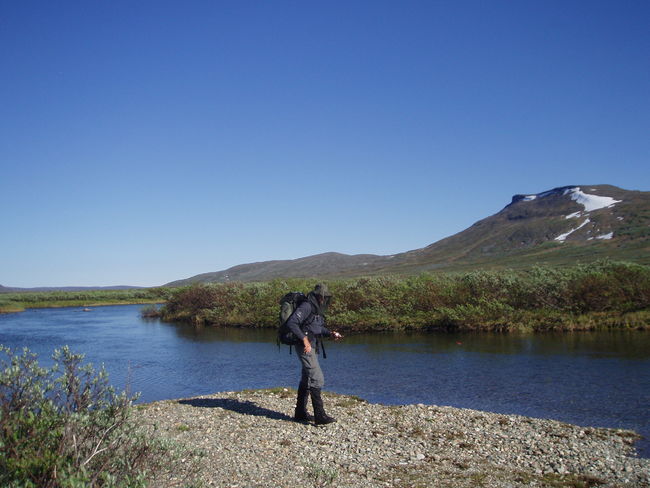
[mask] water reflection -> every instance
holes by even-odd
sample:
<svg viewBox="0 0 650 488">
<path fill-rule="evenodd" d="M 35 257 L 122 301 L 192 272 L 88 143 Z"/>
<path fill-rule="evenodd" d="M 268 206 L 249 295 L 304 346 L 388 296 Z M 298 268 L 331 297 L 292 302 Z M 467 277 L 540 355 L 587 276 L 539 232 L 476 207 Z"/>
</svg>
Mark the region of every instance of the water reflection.
<svg viewBox="0 0 650 488">
<path fill-rule="evenodd" d="M 225 328 L 201 325 L 192 325 L 181 323 L 161 323 L 172 329 L 178 338 L 186 340 L 205 343 L 218 342 L 234 342 L 241 343 L 258 342 L 266 342 L 275 341 L 275 331 L 264 329 L 236 328 Z"/>
<path fill-rule="evenodd" d="M 383 332 L 368 334 L 355 334 L 347 335 L 341 344 L 365 346 L 369 352 L 400 351 L 425 354 L 437 354 L 462 350 L 468 352 L 505 355 L 530 354 L 539 355 L 569 355 L 578 356 L 587 355 L 594 358 L 617 358 L 650 360 L 650 333 L 633 330 L 631 331 L 597 331 L 535 334 L 531 333 L 456 333 L 442 332 L 426 333 L 409 331 L 403 332 Z M 229 328 L 190 325 L 181 323 L 166 323 L 179 338 L 200 342 L 236 342 L 269 343 L 275 341 L 275 331 L 267 329 Z"/>
</svg>

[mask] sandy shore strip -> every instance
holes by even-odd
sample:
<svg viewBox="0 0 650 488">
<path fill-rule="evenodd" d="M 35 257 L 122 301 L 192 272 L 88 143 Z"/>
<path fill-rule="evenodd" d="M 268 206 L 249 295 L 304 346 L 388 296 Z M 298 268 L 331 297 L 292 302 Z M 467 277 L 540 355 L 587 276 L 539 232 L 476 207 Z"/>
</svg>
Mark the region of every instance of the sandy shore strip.
<svg viewBox="0 0 650 488">
<path fill-rule="evenodd" d="M 188 399 L 163 401 L 138 406 L 137 415 L 148 428 L 155 428 L 157 433 L 191 449 L 186 460 L 187 472 L 178 472 L 166 479 L 156 480 L 156 487 L 198 486 L 215 487 L 487 487 L 650 487 L 650 459 L 635 458 L 634 442 L 639 436 L 628 430 L 581 427 L 556 421 L 430 405 L 389 406 L 369 403 L 355 397 L 324 393 L 326 410 L 339 421 L 325 427 L 291 421 L 295 401 L 295 390 L 287 388 L 219 393 Z"/>
</svg>

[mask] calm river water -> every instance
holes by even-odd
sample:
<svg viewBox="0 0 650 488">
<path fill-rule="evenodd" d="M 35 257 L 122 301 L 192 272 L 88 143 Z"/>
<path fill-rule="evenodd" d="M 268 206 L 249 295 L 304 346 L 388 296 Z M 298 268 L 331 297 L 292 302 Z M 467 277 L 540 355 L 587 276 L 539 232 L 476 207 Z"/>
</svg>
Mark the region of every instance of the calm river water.
<svg viewBox="0 0 650 488">
<path fill-rule="evenodd" d="M 530 335 L 454 334 L 368 334 L 349 336 L 339 343 L 326 342 L 328 358 L 321 361 L 326 377 L 326 390 L 357 395 L 370 401 L 388 404 L 427 403 L 555 419 L 580 425 L 634 429 L 646 438 L 637 445 L 644 457 L 650 457 L 650 332 L 614 332 Z M 13 348 L 27 347 L 39 355 L 42 364 L 49 364 L 53 349 L 66 344 L 96 366 L 104 364 L 115 387 L 140 392 L 142 402 L 207 394 L 222 391 L 280 386 L 298 386 L 299 363 L 284 345 L 279 352 L 273 330 L 197 328 L 192 326 L 140 319 L 140 305 L 98 307 L 87 313 L 78 308 L 32 309 L 21 313 L 0 315 L 0 344 Z"/>
</svg>

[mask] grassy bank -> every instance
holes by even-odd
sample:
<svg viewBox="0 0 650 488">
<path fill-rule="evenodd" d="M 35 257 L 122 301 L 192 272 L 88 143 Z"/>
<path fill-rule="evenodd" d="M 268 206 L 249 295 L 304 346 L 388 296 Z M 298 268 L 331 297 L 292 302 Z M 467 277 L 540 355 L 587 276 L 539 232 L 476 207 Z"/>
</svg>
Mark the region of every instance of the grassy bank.
<svg viewBox="0 0 650 488">
<path fill-rule="evenodd" d="M 77 292 L 64 291 L 56 292 L 31 292 L 9 293 L 0 294 L 0 313 L 18 312 L 28 308 L 67 307 L 89 307 L 105 305 L 153 303 L 164 302 L 170 297 L 172 290 L 167 288 L 148 288 L 144 289 L 114 290 L 100 290 Z"/>
<path fill-rule="evenodd" d="M 566 268 L 536 267 L 527 270 L 486 271 L 450 274 L 426 274 L 410 277 L 378 277 L 327 281 L 334 298 L 328 320 L 330 326 L 352 331 L 421 329 L 474 330 L 527 330 L 532 331 L 555 330 L 587 330 L 601 328 L 650 328 L 650 267 L 636 264 L 605 261 Z M 220 326 L 277 327 L 278 299 L 289 290 L 309 291 L 316 280 L 292 279 L 250 284 L 235 283 L 194 285 L 174 290 L 161 311 L 162 319 Z"/>
</svg>

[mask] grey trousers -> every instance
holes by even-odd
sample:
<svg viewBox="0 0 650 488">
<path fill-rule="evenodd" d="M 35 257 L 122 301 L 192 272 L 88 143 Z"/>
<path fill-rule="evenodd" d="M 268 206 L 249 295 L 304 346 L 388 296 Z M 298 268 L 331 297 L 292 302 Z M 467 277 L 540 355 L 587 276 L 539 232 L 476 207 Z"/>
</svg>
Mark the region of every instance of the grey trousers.
<svg viewBox="0 0 650 488">
<path fill-rule="evenodd" d="M 309 354 L 305 353 L 303 344 L 296 345 L 296 351 L 302 367 L 300 384 L 309 388 L 315 388 L 322 389 L 324 385 L 324 376 L 318 361 L 318 356 L 314 346 Z"/>
</svg>

